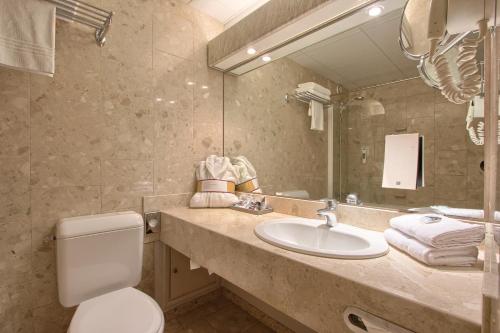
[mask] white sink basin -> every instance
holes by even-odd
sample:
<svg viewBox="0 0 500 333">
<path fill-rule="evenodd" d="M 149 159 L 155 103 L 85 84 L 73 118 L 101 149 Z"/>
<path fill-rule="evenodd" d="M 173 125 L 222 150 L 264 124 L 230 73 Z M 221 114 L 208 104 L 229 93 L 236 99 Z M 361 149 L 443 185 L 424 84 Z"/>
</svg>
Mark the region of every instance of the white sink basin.
<svg viewBox="0 0 500 333">
<path fill-rule="evenodd" d="M 340 223 L 330 229 L 326 224 L 324 220 L 320 220 L 300 218 L 284 218 L 265 221 L 256 226 L 255 231 L 256 235 L 263 240 L 273 245 L 293 251 L 318 256 L 335 258 L 354 259 L 362 259 L 378 257 L 384 255 L 388 252 L 389 247 L 382 234 L 377 232 L 371 231 Z"/>
</svg>

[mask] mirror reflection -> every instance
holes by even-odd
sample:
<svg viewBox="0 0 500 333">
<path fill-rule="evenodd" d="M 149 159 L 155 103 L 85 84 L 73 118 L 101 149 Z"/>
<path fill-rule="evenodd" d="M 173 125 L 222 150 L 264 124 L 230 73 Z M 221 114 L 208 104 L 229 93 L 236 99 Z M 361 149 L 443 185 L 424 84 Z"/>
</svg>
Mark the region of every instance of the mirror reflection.
<svg viewBox="0 0 500 333">
<path fill-rule="evenodd" d="M 275 59 L 263 66 L 240 76 L 226 74 L 224 78 L 224 152 L 227 157 L 245 156 L 255 169 L 261 191 L 266 194 L 311 199 L 334 198 L 342 202 L 398 208 L 417 208 L 433 206 L 437 209 L 458 208 L 483 209 L 483 147 L 472 141 L 466 128 L 466 119 L 471 107 L 470 103 L 459 104 L 451 103 L 419 76 L 418 61 L 409 59 L 400 48 L 401 20 L 412 21 L 403 14 L 403 3 L 398 9 L 380 15 L 280 59 Z M 427 43 L 422 44 L 416 54 L 429 47 Z"/>
</svg>

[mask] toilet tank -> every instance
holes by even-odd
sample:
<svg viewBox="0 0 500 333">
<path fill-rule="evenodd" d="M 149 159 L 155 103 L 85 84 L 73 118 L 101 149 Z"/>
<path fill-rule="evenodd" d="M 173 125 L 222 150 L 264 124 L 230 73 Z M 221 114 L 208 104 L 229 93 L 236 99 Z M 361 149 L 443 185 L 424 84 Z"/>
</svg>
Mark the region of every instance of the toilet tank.
<svg viewBox="0 0 500 333">
<path fill-rule="evenodd" d="M 140 282 L 142 268 L 143 246 L 143 221 L 141 215 L 134 212 L 113 213 L 67 218 L 63 219 L 57 224 L 56 231 L 57 274 L 59 301 L 65 307 L 77 305 L 86 300 L 118 289 L 135 286 Z"/>
</svg>

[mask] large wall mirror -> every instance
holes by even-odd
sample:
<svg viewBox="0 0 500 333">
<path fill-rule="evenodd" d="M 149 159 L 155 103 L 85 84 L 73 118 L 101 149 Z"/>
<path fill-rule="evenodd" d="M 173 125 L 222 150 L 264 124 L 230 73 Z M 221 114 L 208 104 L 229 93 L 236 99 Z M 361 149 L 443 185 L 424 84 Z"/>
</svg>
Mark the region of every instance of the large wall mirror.
<svg viewBox="0 0 500 333">
<path fill-rule="evenodd" d="M 265 194 L 314 199 L 331 197 L 344 202 L 349 194 L 356 193 L 363 205 L 402 208 L 441 206 L 483 209 L 484 147 L 474 143 L 465 127 L 470 104 L 454 104 L 445 99 L 438 90 L 425 83 L 419 75 L 418 62 L 405 56 L 400 47 L 400 26 L 406 1 L 390 1 L 391 6 L 369 7 L 357 13 L 357 22 L 348 16 L 349 25 L 342 21 L 333 23 L 345 28 L 332 29 L 331 35 L 284 56 L 262 60 L 264 65 L 238 76 L 224 74 L 224 152 L 226 156 L 245 156 L 255 166 L 261 189 Z M 424 185 L 411 190 L 382 187 L 387 135 L 418 133 L 424 140 L 421 156 Z M 313 104 L 300 93 L 313 81 L 320 97 Z M 321 100 L 321 94 L 325 88 L 331 93 L 329 100 Z M 323 120 L 318 120 L 318 107 L 323 109 Z"/>
</svg>

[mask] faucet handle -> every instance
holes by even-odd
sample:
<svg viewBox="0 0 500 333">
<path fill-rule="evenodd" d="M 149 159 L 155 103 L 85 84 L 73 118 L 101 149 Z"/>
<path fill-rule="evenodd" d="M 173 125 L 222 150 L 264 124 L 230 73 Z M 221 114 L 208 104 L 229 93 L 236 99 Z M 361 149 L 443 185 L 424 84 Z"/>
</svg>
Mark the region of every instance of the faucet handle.
<svg viewBox="0 0 500 333">
<path fill-rule="evenodd" d="M 333 199 L 326 198 L 322 199 L 320 201 L 325 203 L 327 208 L 332 210 L 336 208 L 338 203 L 337 200 Z"/>
</svg>

